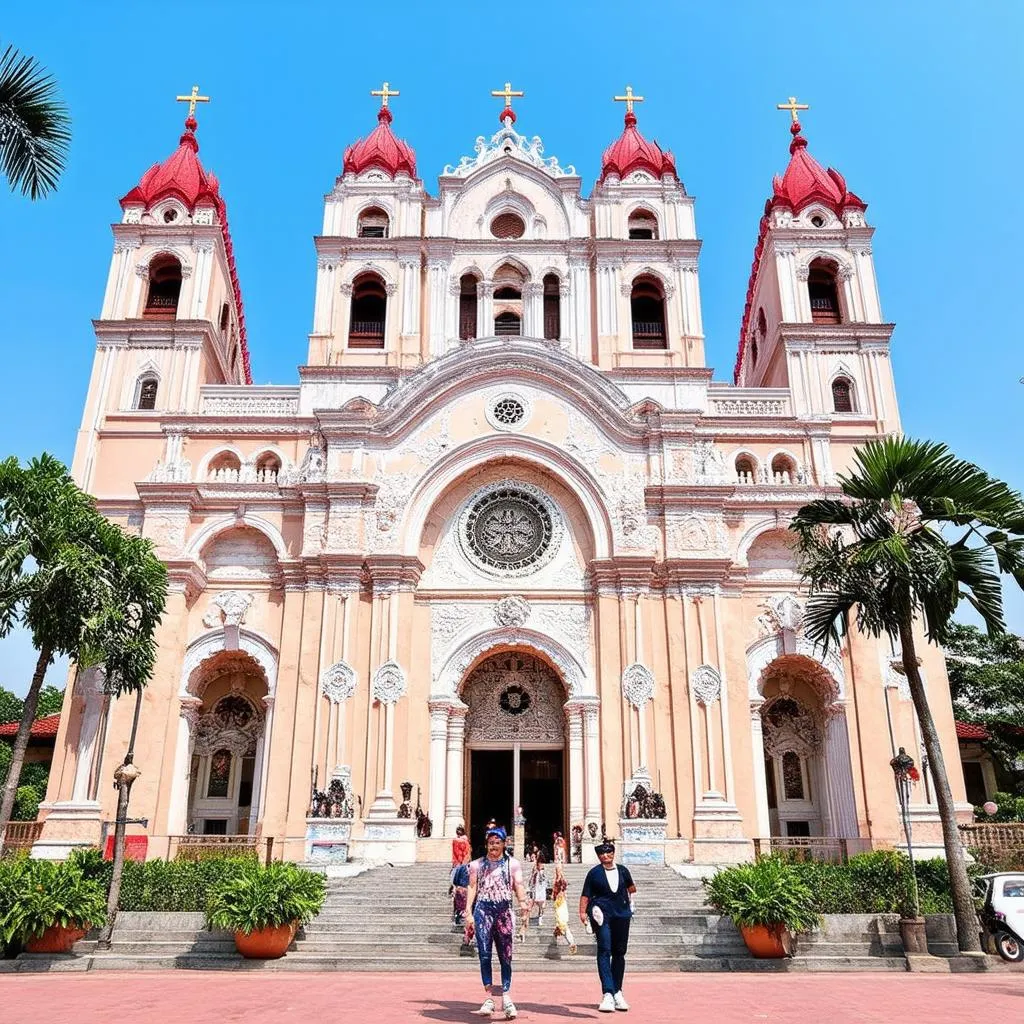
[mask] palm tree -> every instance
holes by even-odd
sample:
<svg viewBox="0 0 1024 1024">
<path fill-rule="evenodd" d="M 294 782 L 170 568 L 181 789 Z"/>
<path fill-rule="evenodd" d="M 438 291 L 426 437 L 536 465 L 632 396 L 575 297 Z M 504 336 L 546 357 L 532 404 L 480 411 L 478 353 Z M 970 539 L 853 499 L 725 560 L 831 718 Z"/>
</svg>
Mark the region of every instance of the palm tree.
<svg viewBox="0 0 1024 1024">
<path fill-rule="evenodd" d="M 56 81 L 34 58 L 23 55 L 12 46 L 7 46 L 0 58 L 0 171 L 7 178 L 13 192 L 19 190 L 34 200 L 45 196 L 56 187 L 58 179 L 64 168 L 71 138 L 69 114 L 66 105 L 58 99 Z"/>
<path fill-rule="evenodd" d="M 928 641 L 942 644 L 960 599 L 966 599 L 984 619 L 990 635 L 1004 632 L 1000 573 L 1009 573 L 1024 587 L 1024 498 L 974 465 L 956 458 L 944 444 L 891 437 L 869 443 L 855 452 L 855 472 L 838 478 L 845 498 L 816 500 L 800 510 L 791 525 L 799 540 L 803 574 L 811 589 L 804 626 L 810 639 L 823 643 L 838 642 L 853 614 L 858 629 L 877 638 L 883 634 L 898 641 L 935 788 L 949 870 L 959 946 L 962 951 L 979 951 L 977 923 L 945 762 L 920 673 L 914 629 L 915 619 L 922 619 Z"/>
</svg>

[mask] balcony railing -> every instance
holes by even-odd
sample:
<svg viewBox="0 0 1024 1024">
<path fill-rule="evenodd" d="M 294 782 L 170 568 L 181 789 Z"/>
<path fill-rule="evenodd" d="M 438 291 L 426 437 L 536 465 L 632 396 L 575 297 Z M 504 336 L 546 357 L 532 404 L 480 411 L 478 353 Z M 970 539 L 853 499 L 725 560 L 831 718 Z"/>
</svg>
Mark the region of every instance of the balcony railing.
<svg viewBox="0 0 1024 1024">
<path fill-rule="evenodd" d="M 759 859 L 764 856 L 780 855 L 787 859 L 798 861 L 824 861 L 838 863 L 846 863 L 850 856 L 869 851 L 871 847 L 871 840 L 852 837 L 789 837 L 774 836 L 753 839 L 755 859 Z"/>
<path fill-rule="evenodd" d="M 349 347 L 383 347 L 385 340 L 385 325 L 383 321 L 353 321 L 350 328 L 349 339 Z"/>
<path fill-rule="evenodd" d="M 251 856 L 268 864 L 272 860 L 273 846 L 273 837 L 266 838 L 250 835 L 211 835 L 189 834 L 185 835 L 170 836 L 168 859 L 195 860 L 221 856 Z"/>
<path fill-rule="evenodd" d="M 666 348 L 666 334 L 664 324 L 659 322 L 632 321 L 632 330 L 633 344 L 634 348 Z"/>
</svg>

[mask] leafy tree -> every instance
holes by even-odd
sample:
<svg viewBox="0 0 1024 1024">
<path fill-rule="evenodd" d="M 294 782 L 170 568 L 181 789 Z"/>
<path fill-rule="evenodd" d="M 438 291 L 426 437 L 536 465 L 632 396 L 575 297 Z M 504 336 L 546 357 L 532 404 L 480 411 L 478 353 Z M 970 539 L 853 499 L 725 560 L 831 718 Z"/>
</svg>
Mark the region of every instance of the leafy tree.
<svg viewBox="0 0 1024 1024">
<path fill-rule="evenodd" d="M 60 713 L 63 707 L 64 691 L 53 685 L 43 686 L 40 692 L 36 712 L 36 719 Z"/>
<path fill-rule="evenodd" d="M 23 55 L 8 45 L 0 58 L 0 171 L 7 179 L 13 192 L 19 190 L 34 200 L 45 196 L 55 188 L 65 165 L 71 138 L 69 113 L 63 102 L 58 99 L 56 82 L 34 58 Z"/>
<path fill-rule="evenodd" d="M 28 692 L 0 805 L 0 843 L 14 805 L 31 724 L 37 710 L 45 671 L 56 655 L 67 655 L 83 668 L 103 664 L 111 693 L 142 689 L 148 679 L 156 654 L 154 634 L 166 597 L 166 569 L 152 553 L 149 542 L 129 535 L 98 513 L 91 499 L 75 485 L 64 465 L 46 453 L 23 467 L 14 456 L 0 463 L 0 637 L 20 622 L 30 630 L 39 656 Z"/>
<path fill-rule="evenodd" d="M 18 697 L 12 692 L 0 686 L 0 724 L 18 721 L 21 719 L 24 705 L 22 699 Z"/>
<path fill-rule="evenodd" d="M 811 589 L 804 626 L 812 640 L 837 643 L 853 617 L 859 630 L 876 637 L 885 634 L 900 644 L 904 668 L 929 761 L 941 820 L 960 950 L 979 951 L 976 917 L 944 757 L 920 674 L 914 620 L 922 618 L 928 640 L 941 644 L 947 637 L 953 613 L 963 597 L 979 612 L 992 635 L 1004 632 L 1000 572 L 1009 573 L 1024 586 L 1024 501 L 1019 494 L 972 464 L 956 458 L 944 444 L 892 437 L 870 442 L 855 452 L 855 472 L 839 478 L 844 499 L 820 499 L 800 509 L 792 525 L 799 542 L 803 574 Z"/>
</svg>

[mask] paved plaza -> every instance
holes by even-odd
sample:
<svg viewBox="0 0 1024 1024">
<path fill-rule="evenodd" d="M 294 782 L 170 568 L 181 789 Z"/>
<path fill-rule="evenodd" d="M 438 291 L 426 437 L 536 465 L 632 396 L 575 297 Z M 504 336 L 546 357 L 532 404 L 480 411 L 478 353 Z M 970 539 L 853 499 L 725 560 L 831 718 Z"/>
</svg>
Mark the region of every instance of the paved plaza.
<svg viewBox="0 0 1024 1024">
<path fill-rule="evenodd" d="M 330 1024 L 347 1021 L 387 1024 L 421 1021 L 478 1021 L 471 1011 L 481 1002 L 478 986 L 466 974 L 260 973 L 178 971 L 0 976 L 1 1019 L 7 1024 L 105 1024 L 110 1021 L 187 1022 L 191 1024 L 282 1024 L 299 1020 Z M 742 1024 L 826 1021 L 830 1024 L 887 1024 L 927 1020 L 931 1024 L 971 1024 L 983 1021 L 1019 1021 L 1024 1019 L 1024 971 L 984 975 L 956 976 L 887 975 L 637 974 L 626 978 L 631 1014 L 599 1014 L 595 1008 L 599 992 L 596 978 L 558 974 L 526 974 L 516 977 L 513 992 L 523 1021 L 615 1019 L 676 1022 L 713 1020 L 715 1024 Z"/>
</svg>

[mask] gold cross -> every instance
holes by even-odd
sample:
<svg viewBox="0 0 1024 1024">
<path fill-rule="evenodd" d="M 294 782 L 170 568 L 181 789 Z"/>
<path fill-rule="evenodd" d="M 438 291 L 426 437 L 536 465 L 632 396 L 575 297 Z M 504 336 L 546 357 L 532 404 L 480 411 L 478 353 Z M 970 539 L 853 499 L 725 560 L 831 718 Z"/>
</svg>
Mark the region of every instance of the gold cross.
<svg viewBox="0 0 1024 1024">
<path fill-rule="evenodd" d="M 388 81 L 385 81 L 380 90 L 371 90 L 370 94 L 373 96 L 380 96 L 384 108 L 388 107 L 388 102 L 390 97 L 400 95 L 399 90 L 390 90 Z"/>
<path fill-rule="evenodd" d="M 189 106 L 188 117 L 193 117 L 197 103 L 201 103 L 210 102 L 210 97 L 199 95 L 199 86 L 193 85 L 190 95 L 180 95 L 176 96 L 176 102 L 188 102 Z"/>
<path fill-rule="evenodd" d="M 798 122 L 798 118 L 797 111 L 809 109 L 809 105 L 797 103 L 796 98 L 791 96 L 788 103 L 784 104 L 777 104 L 777 109 L 790 111 L 794 123 Z"/>
<path fill-rule="evenodd" d="M 511 110 L 511 101 L 513 97 L 523 97 L 525 92 L 521 90 L 517 91 L 512 90 L 509 82 L 506 82 L 503 90 L 492 90 L 491 95 L 495 97 L 503 97 L 505 102 L 505 107 Z"/>
<path fill-rule="evenodd" d="M 633 113 L 633 102 L 644 102 L 644 97 L 633 94 L 631 85 L 627 85 L 625 95 L 621 96 L 614 96 L 613 101 L 626 103 L 626 109 L 627 113 Z"/>
</svg>

